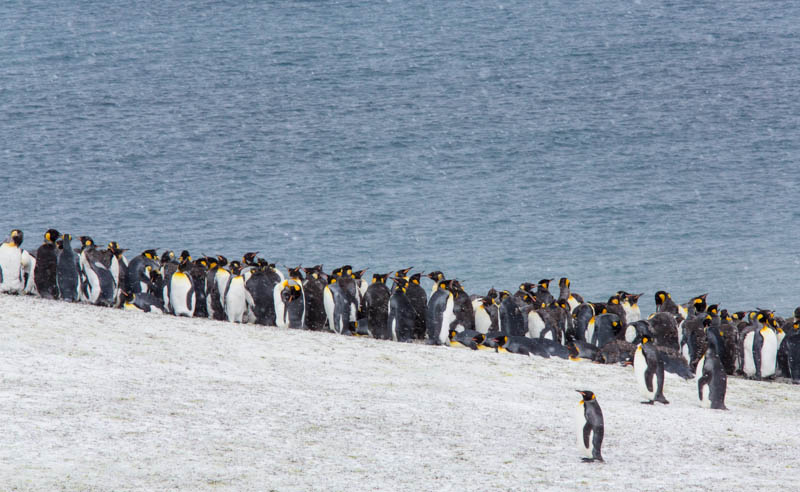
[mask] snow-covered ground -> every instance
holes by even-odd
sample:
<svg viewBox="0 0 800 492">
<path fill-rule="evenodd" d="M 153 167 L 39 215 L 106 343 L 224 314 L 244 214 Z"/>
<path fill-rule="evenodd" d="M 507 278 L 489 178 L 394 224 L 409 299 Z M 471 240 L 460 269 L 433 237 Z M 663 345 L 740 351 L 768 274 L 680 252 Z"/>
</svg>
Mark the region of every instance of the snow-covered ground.
<svg viewBox="0 0 800 492">
<path fill-rule="evenodd" d="M 477 491 L 498 490 L 796 490 L 800 479 L 800 386 L 729 379 L 726 412 L 699 408 L 695 383 L 669 376 L 664 390 L 671 405 L 641 405 L 632 370 L 628 368 L 376 340 L 131 312 L 0 294 L 0 490 L 409 490 Z M 604 464 L 582 463 L 575 444 L 573 411 L 580 398 L 575 389 L 594 390 L 605 414 Z"/>
</svg>

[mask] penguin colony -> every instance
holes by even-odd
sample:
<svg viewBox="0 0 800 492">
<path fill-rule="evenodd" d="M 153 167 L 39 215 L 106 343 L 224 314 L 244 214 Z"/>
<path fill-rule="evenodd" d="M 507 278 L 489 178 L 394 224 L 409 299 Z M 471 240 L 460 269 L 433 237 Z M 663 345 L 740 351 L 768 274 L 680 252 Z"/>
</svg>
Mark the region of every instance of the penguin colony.
<svg viewBox="0 0 800 492">
<path fill-rule="evenodd" d="M 723 410 L 727 376 L 739 375 L 758 380 L 769 380 L 781 375 L 800 385 L 800 307 L 789 320 L 763 309 L 734 312 L 707 303 L 707 294 L 696 296 L 681 306 L 665 291 L 655 292 L 656 312 L 643 319 L 638 306 L 639 294 L 617 291 L 604 302 L 589 302 L 571 291 L 569 278 L 560 278 L 558 298 L 549 291 L 553 278 L 522 284 L 515 291 L 490 289 L 486 295 L 469 295 L 457 280 L 447 278 L 442 272 L 412 273 L 410 268 L 364 278 L 365 270 L 355 271 L 349 264 L 324 273 L 322 266 L 287 268 L 286 274 L 253 251 L 231 262 L 223 256 L 194 258 L 186 250 L 177 255 L 149 249 L 129 260 L 116 241 L 101 249 L 88 235 L 77 239 L 50 228 L 36 251 L 22 249 L 23 232 L 15 228 L 0 246 L 0 292 L 30 295 L 125 309 L 310 330 L 329 330 L 342 335 L 359 335 L 400 342 L 422 341 L 427 344 L 464 347 L 548 358 L 552 357 L 609 364 L 632 365 L 644 403 L 669 403 L 664 393 L 664 371 L 697 381 L 700 405 Z M 589 459 L 601 461 L 602 414 L 591 391 L 582 391 L 580 445 Z M 422 285 L 423 277 L 433 282 L 430 294 Z"/>
</svg>

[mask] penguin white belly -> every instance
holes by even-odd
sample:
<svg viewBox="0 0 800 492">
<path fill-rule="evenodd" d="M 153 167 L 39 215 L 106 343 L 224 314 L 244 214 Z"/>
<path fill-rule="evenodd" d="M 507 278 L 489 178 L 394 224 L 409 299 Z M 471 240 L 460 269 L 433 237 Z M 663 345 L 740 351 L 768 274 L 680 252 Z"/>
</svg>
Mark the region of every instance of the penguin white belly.
<svg viewBox="0 0 800 492">
<path fill-rule="evenodd" d="M 710 408 L 711 404 L 709 399 L 710 387 L 709 385 L 712 381 L 708 381 L 703 387 L 699 394 L 700 402 L 701 407 L 706 408 Z M 697 365 L 695 373 L 695 380 L 699 386 L 699 379 L 703 376 L 705 360 L 705 354 L 700 360 Z"/>
<path fill-rule="evenodd" d="M 478 300 L 476 308 L 474 302 L 473 305 L 475 316 L 475 330 L 482 334 L 487 334 L 491 327 L 491 318 L 484 308 L 482 303 Z"/>
<path fill-rule="evenodd" d="M 572 313 L 576 307 L 580 304 L 576 298 L 573 296 L 571 294 L 567 300 L 570 309 L 570 313 Z"/>
<path fill-rule="evenodd" d="M 753 350 L 754 332 L 749 332 L 745 337 L 743 343 L 743 365 L 742 369 L 745 374 L 750 377 L 754 376 L 756 372 L 755 364 L 753 356 Z"/>
<path fill-rule="evenodd" d="M 594 338 L 595 328 L 595 319 L 593 316 L 588 323 L 585 334 L 584 334 L 586 342 L 594 344 L 595 342 Z"/>
<path fill-rule="evenodd" d="M 776 369 L 776 359 L 778 347 L 777 337 L 774 331 L 769 328 L 763 328 L 761 332 L 763 339 L 763 343 L 761 351 L 761 377 L 764 378 L 774 376 Z"/>
<path fill-rule="evenodd" d="M 119 280 L 121 279 L 119 274 L 120 270 L 120 265 L 119 261 L 116 256 L 112 255 L 110 268 L 109 269 L 112 275 L 116 287 L 114 291 L 114 300 L 116 305 L 121 289 Z"/>
<path fill-rule="evenodd" d="M 273 301 L 276 314 L 276 326 L 280 328 L 288 328 L 288 323 L 286 319 L 286 306 L 281 296 L 283 289 L 288 285 L 288 281 L 285 280 L 275 285 L 273 292 Z M 325 292 L 328 292 L 327 287 Z M 327 311 L 327 304 L 326 306 L 326 313 Z"/>
<path fill-rule="evenodd" d="M 332 293 L 329 286 L 325 286 L 323 294 L 323 302 L 326 315 L 328 322 L 329 329 L 337 333 L 341 333 L 337 329 L 334 323 L 334 316 L 335 304 Z"/>
<path fill-rule="evenodd" d="M 443 345 L 449 345 L 449 332 L 451 323 L 456 319 L 455 315 L 453 311 L 454 307 L 454 298 L 452 293 L 450 293 L 443 313 L 442 324 L 439 335 L 439 342 Z"/>
<path fill-rule="evenodd" d="M 230 276 L 230 272 L 224 269 L 220 268 L 216 272 L 214 280 L 216 284 L 217 292 L 219 292 L 220 300 L 221 305 L 224 312 L 225 306 L 225 290 L 227 286 Z"/>
<path fill-rule="evenodd" d="M 546 326 L 544 321 L 539 314 L 534 311 L 528 312 L 528 337 L 536 339 L 540 337 L 541 333 L 545 328 Z"/>
<path fill-rule="evenodd" d="M 629 343 L 633 343 L 636 337 L 637 333 L 635 326 L 632 324 L 628 324 L 625 334 L 625 340 Z"/>
<path fill-rule="evenodd" d="M 576 409 L 575 414 L 576 438 L 576 442 L 579 452 L 588 458 L 592 458 L 592 452 L 591 448 L 593 436 L 593 431 L 590 432 L 589 441 L 589 446 L 584 445 L 583 430 L 586 423 L 584 404 L 579 404 Z"/>
<path fill-rule="evenodd" d="M 93 304 L 97 302 L 101 293 L 101 290 L 99 278 L 85 253 L 80 255 L 80 265 L 83 272 L 88 283 L 87 301 Z"/>
<path fill-rule="evenodd" d="M 645 374 L 647 370 L 647 361 L 643 353 L 643 350 L 640 343 L 636 350 L 634 358 L 634 371 L 641 395 L 649 400 L 655 400 L 656 382 L 654 380 L 652 384 L 653 390 L 651 391 L 647 389 L 647 385 L 645 379 Z M 654 374 L 651 378 L 655 379 Z"/>
<path fill-rule="evenodd" d="M 21 255 L 21 271 L 23 278 L 27 277 L 24 287 L 24 292 L 27 294 L 32 294 L 37 293 L 37 288 L 36 290 L 34 275 L 36 263 L 36 259 L 26 250 L 22 250 Z"/>
<path fill-rule="evenodd" d="M 245 291 L 244 277 L 241 274 L 231 277 L 225 297 L 225 310 L 228 321 L 239 323 L 243 322 L 243 317 L 247 307 Z"/>
<path fill-rule="evenodd" d="M 22 267 L 21 262 L 21 250 L 13 243 L 3 243 L 0 247 L 0 269 L 2 272 L 2 282 L 0 282 L 0 292 L 21 292 L 24 287 L 21 278 Z"/>
<path fill-rule="evenodd" d="M 682 320 L 677 326 L 677 339 L 680 344 L 681 339 L 682 340 L 683 340 L 684 330 L 683 332 L 684 322 L 686 320 Z"/>
<path fill-rule="evenodd" d="M 194 310 L 194 295 L 192 294 L 190 300 L 189 294 L 192 290 L 192 283 L 189 277 L 184 272 L 175 272 L 172 276 L 170 281 L 169 298 L 173 313 L 177 316 L 183 316 L 192 317 Z"/>
<path fill-rule="evenodd" d="M 689 350 L 689 346 L 688 344 L 684 344 L 682 345 L 681 346 L 681 353 L 682 357 L 686 360 L 687 364 L 691 364 L 691 355 Z"/>
<path fill-rule="evenodd" d="M 638 304 L 636 305 L 632 305 L 631 308 L 631 312 L 629 316 L 627 316 L 627 321 L 632 323 L 641 320 L 641 312 L 639 307 Z"/>
</svg>

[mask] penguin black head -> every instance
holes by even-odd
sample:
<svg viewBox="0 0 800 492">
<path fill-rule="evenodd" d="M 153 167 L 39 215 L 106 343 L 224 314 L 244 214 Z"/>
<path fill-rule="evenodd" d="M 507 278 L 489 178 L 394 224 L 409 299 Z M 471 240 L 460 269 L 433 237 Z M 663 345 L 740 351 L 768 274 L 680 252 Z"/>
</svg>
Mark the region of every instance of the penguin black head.
<svg viewBox="0 0 800 492">
<path fill-rule="evenodd" d="M 156 261 L 157 257 L 157 253 L 155 249 L 149 249 L 144 251 L 143 250 L 142 256 L 143 256 L 148 259 Z"/>
<path fill-rule="evenodd" d="M 94 241 L 91 237 L 87 236 L 80 236 L 79 239 L 83 248 L 89 248 L 94 246 L 95 245 Z"/>
<path fill-rule="evenodd" d="M 646 344 L 651 343 L 651 338 L 647 336 L 643 336 L 641 342 L 642 344 Z"/>
<path fill-rule="evenodd" d="M 490 299 L 495 299 L 498 297 L 498 293 L 493 286 L 487 293 L 487 297 L 492 298 Z"/>
<path fill-rule="evenodd" d="M 353 274 L 352 274 L 354 279 L 360 279 L 363 277 L 364 273 L 366 273 L 368 269 L 367 270 L 366 268 L 361 270 L 353 272 Z"/>
<path fill-rule="evenodd" d="M 555 279 L 543 279 L 538 282 L 538 286 L 544 290 L 546 290 L 549 288 L 549 284 Z"/>
<path fill-rule="evenodd" d="M 396 271 L 395 274 L 396 277 L 406 277 L 408 273 L 413 267 L 410 267 L 408 268 Z"/>
<path fill-rule="evenodd" d="M 414 273 L 409 279 L 409 280 L 411 283 L 419 285 L 422 274 L 423 273 Z"/>
<path fill-rule="evenodd" d="M 583 399 L 584 402 L 593 400 L 596 398 L 594 393 L 592 391 L 584 390 L 575 390 L 582 395 Z"/>
<path fill-rule="evenodd" d="M 713 318 L 710 314 L 705 314 L 707 315 L 703 318 L 702 325 L 703 327 L 707 329 L 712 324 Z"/>
<path fill-rule="evenodd" d="M 162 265 L 171 262 L 175 257 L 174 252 L 171 250 L 165 250 L 163 254 L 161 256 L 160 261 Z"/>
<path fill-rule="evenodd" d="M 56 240 L 58 240 L 61 236 L 59 232 L 55 229 L 50 229 L 45 233 L 44 238 L 46 243 L 50 244 L 54 244 Z"/>
<path fill-rule="evenodd" d="M 562 309 L 567 310 L 565 311 L 569 312 L 569 307 L 568 302 L 564 299 L 560 299 L 554 303 Z"/>
<path fill-rule="evenodd" d="M 353 278 L 353 267 L 350 265 L 345 265 L 333 271 L 337 276 L 342 277 Z"/>
<path fill-rule="evenodd" d="M 11 231 L 10 236 L 11 242 L 12 242 L 18 247 L 22 244 L 23 240 L 23 233 L 20 229 L 15 229 Z"/>
<path fill-rule="evenodd" d="M 242 263 L 248 266 L 255 266 L 257 265 L 256 258 L 259 252 L 257 251 L 255 252 L 248 252 L 244 254 L 242 259 Z"/>
<path fill-rule="evenodd" d="M 486 340 L 486 336 L 483 334 L 478 334 L 473 336 L 472 339 L 476 344 L 481 345 Z"/>
<path fill-rule="evenodd" d="M 621 304 L 621 296 L 618 294 L 611 296 L 608 301 L 607 304 L 612 304 L 617 305 Z"/>
<path fill-rule="evenodd" d="M 298 279 L 302 282 L 304 279 L 302 273 L 302 268 L 303 267 L 299 266 L 294 268 L 288 268 L 287 266 L 288 277 L 294 279 Z"/>
<path fill-rule="evenodd" d="M 189 250 L 183 250 L 180 255 L 179 260 L 180 258 L 180 262 L 183 262 L 185 259 L 187 263 L 192 261 L 191 254 L 187 251 Z"/>
<path fill-rule="evenodd" d="M 428 278 L 436 282 L 441 281 L 439 280 L 444 280 L 444 274 L 440 271 L 432 271 L 425 275 Z"/>
<path fill-rule="evenodd" d="M 665 291 L 662 290 L 655 293 L 655 302 L 656 306 L 661 306 L 665 301 L 671 297 L 670 294 Z"/>
<path fill-rule="evenodd" d="M 713 315 L 718 315 L 719 313 L 719 308 L 717 304 L 712 304 L 714 305 L 709 305 L 706 309 L 706 313 Z"/>
<path fill-rule="evenodd" d="M 240 262 L 235 260 L 230 263 L 230 268 L 231 274 L 235 276 L 240 274 L 242 270 L 242 266 Z"/>
<path fill-rule="evenodd" d="M 707 307 L 706 300 L 707 294 L 708 293 L 692 298 L 691 303 L 696 309 L 697 312 L 705 312 Z"/>
<path fill-rule="evenodd" d="M 504 335 L 498 335 L 493 338 L 493 340 L 497 346 L 502 347 L 503 347 L 507 344 L 508 340 L 508 336 Z"/>
<path fill-rule="evenodd" d="M 569 278 L 565 277 L 563 277 L 559 279 L 559 287 L 562 288 L 569 288 L 570 284 L 570 282 Z"/>
<path fill-rule="evenodd" d="M 222 255 L 217 255 L 217 265 L 221 268 L 222 268 L 228 265 L 228 261 L 227 258 Z"/>
<path fill-rule="evenodd" d="M 382 274 L 375 273 L 372 277 L 372 283 L 378 283 L 385 284 L 389 274 Z"/>
<path fill-rule="evenodd" d="M 322 271 L 322 265 L 318 265 L 308 268 L 303 268 L 304 272 L 306 273 L 309 278 L 318 279 L 320 278 Z"/>
<path fill-rule="evenodd" d="M 510 291 L 504 290 L 499 293 L 499 301 L 501 302 L 510 297 L 511 297 Z"/>
<path fill-rule="evenodd" d="M 63 239 L 59 239 L 55 241 L 56 248 L 60 250 L 64 250 L 64 246 Z"/>
<path fill-rule="evenodd" d="M 639 298 L 644 294 L 642 293 L 638 294 L 629 294 L 628 296 L 628 300 L 632 307 L 633 306 L 637 305 L 638 303 Z"/>
<path fill-rule="evenodd" d="M 494 303 L 494 299 L 488 295 L 482 298 L 481 299 L 481 305 L 485 308 L 492 305 Z"/>
<path fill-rule="evenodd" d="M 409 283 L 407 279 L 405 278 L 394 276 L 395 277 L 390 277 L 395 281 L 396 287 L 404 293 L 405 293 Z"/>
</svg>

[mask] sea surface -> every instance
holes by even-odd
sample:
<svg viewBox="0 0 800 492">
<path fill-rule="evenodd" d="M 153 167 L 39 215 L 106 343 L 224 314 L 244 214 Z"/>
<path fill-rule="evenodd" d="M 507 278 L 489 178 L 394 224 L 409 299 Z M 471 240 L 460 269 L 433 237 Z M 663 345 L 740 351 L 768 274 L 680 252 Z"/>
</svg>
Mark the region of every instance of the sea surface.
<svg viewBox="0 0 800 492">
<path fill-rule="evenodd" d="M 0 5 L 0 236 L 15 227 L 25 230 L 25 246 L 35 250 L 46 228 L 93 237 L 102 244 L 115 239 L 133 255 L 152 247 L 234 256 L 253 249 L 282 266 L 324 264 L 327 270 L 346 263 L 375 272 L 412 266 L 460 279 L 468 291 L 482 293 L 491 286 L 514 290 L 520 282 L 570 276 L 574 291 L 600 302 L 619 289 L 645 293 L 641 309 L 651 312 L 655 290 L 668 290 L 679 303 L 708 291 L 709 301 L 730 309 L 773 308 L 786 315 L 800 303 L 800 205 L 800 2 L 770 0 L 553 2 L 356 1 L 54 2 L 9 0 Z"/>
</svg>

